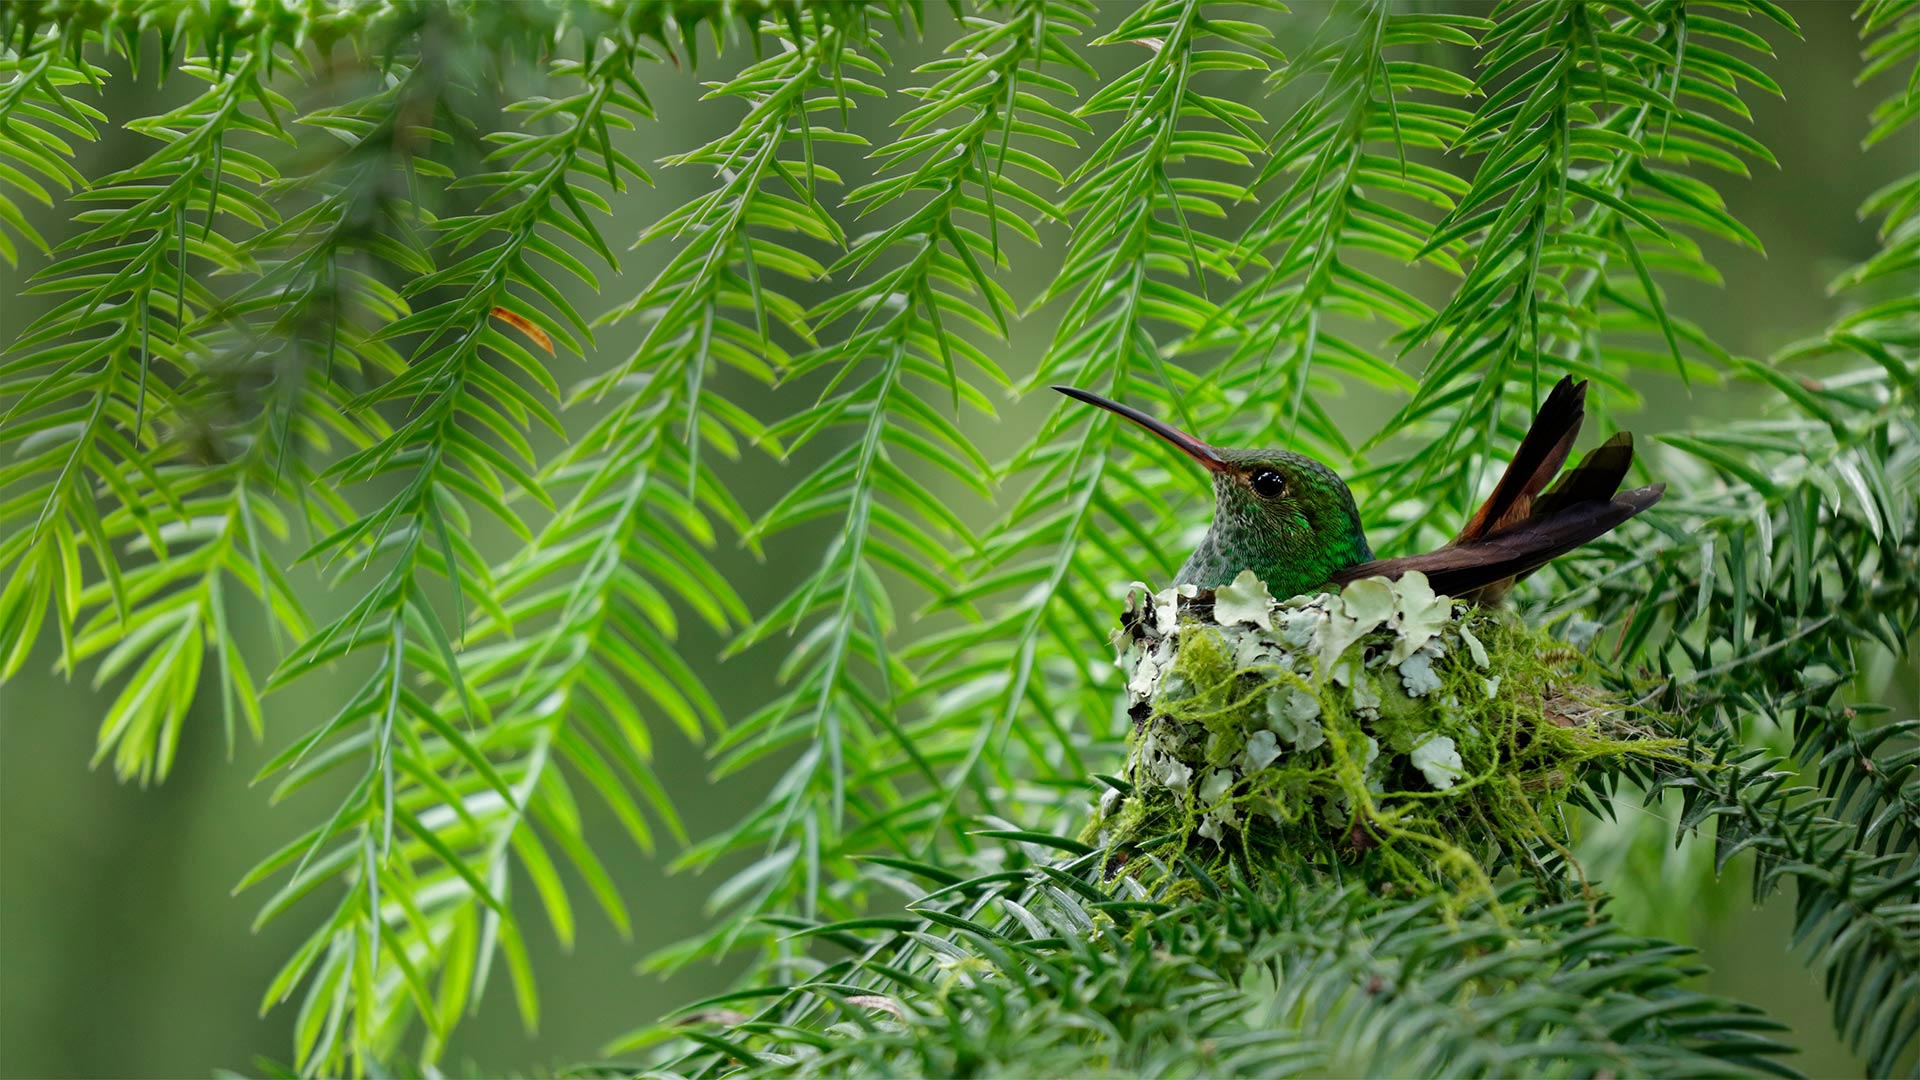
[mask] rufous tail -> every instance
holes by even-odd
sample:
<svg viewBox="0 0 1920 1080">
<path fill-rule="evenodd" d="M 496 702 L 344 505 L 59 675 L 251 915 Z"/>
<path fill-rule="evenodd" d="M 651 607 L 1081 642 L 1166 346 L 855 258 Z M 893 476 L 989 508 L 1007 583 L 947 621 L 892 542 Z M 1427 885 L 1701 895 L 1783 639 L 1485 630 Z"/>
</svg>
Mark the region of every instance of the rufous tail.
<svg viewBox="0 0 1920 1080">
<path fill-rule="evenodd" d="M 1438 551 L 1361 563 L 1334 574 L 1335 585 L 1377 575 L 1394 579 L 1414 569 L 1426 574 L 1435 592 L 1497 606 L 1516 582 L 1556 558 L 1599 537 L 1661 500 L 1665 484 L 1618 492 L 1633 460 L 1632 435 L 1622 431 L 1585 455 L 1578 464 L 1555 482 L 1584 418 L 1585 383 L 1565 377 L 1553 388 L 1492 494 L 1477 510 L 1453 542 Z"/>
</svg>

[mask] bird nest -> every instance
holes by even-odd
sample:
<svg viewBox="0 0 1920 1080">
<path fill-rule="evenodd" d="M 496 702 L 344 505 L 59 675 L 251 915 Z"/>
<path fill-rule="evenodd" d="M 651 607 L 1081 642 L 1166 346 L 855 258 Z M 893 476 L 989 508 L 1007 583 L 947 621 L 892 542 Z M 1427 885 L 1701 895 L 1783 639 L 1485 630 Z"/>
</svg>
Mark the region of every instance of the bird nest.
<svg viewBox="0 0 1920 1080">
<path fill-rule="evenodd" d="M 1109 872 L 1118 872 L 1138 850 L 1156 848 L 1156 865 L 1197 867 L 1214 875 L 1235 860 L 1251 871 L 1318 867 L 1423 892 L 1451 882 L 1457 894 L 1480 892 L 1503 866 L 1516 865 L 1542 876 L 1566 856 L 1564 803 L 1589 765 L 1631 756 L 1681 760 L 1682 742 L 1657 737 L 1621 702 L 1586 681 L 1582 654 L 1503 611 L 1477 608 L 1434 594 L 1423 575 L 1356 581 L 1342 591 L 1275 602 L 1251 572 L 1214 591 L 1174 590 L 1131 596 L 1118 639 L 1133 725 L 1124 777 L 1107 792 L 1086 838 L 1106 848 Z M 1183 858 L 1165 859 L 1169 842 Z"/>
</svg>

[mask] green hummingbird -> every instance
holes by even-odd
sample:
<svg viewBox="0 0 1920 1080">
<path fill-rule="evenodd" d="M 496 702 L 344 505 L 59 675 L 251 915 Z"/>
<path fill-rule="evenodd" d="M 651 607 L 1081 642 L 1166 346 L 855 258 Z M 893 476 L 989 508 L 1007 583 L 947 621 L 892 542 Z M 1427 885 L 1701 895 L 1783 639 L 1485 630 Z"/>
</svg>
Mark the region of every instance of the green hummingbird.
<svg viewBox="0 0 1920 1080">
<path fill-rule="evenodd" d="M 1253 570 L 1275 598 L 1286 598 L 1372 576 L 1395 579 L 1410 571 L 1423 571 L 1436 593 L 1497 605 L 1516 582 L 1552 560 L 1604 534 L 1661 500 L 1665 484 L 1618 492 L 1634 456 L 1630 432 L 1613 435 L 1549 487 L 1566 460 L 1583 421 L 1587 383 L 1568 376 L 1552 389 L 1494 490 L 1451 543 L 1433 552 L 1385 559 L 1374 559 L 1353 495 L 1336 472 L 1310 457 L 1281 449 L 1239 450 L 1214 447 L 1137 409 L 1073 387 L 1055 386 L 1055 390 L 1133 421 L 1179 448 L 1211 472 L 1216 504 L 1211 528 L 1177 574 L 1174 584 L 1213 588 L 1229 583 L 1241 570 Z"/>
</svg>

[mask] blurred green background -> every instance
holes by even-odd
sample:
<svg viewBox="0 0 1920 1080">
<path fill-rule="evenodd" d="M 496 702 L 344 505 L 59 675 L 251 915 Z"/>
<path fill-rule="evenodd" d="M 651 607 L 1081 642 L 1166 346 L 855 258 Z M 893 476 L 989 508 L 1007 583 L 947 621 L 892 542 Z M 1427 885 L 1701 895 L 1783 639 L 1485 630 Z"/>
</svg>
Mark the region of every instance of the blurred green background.
<svg viewBox="0 0 1920 1080">
<path fill-rule="evenodd" d="M 228 759 L 215 700 L 200 702 L 170 779 L 146 791 L 88 767 L 98 716 L 113 692 L 53 675 L 50 633 L 24 674 L 0 689 L 0 1076 L 204 1076 L 221 1067 L 246 1069 L 256 1055 L 287 1058 L 291 1007 L 259 1015 L 260 992 L 309 927 L 300 910 L 258 934 L 249 928 L 263 894 L 234 897 L 228 891 L 250 865 L 328 812 L 331 792 L 309 791 L 276 808 L 249 781 L 259 764 L 332 706 L 326 675 L 271 700 L 267 744 L 241 743 Z M 1767 247 L 1766 256 L 1710 244 L 1726 287 L 1670 281 L 1673 305 L 1734 352 L 1759 357 L 1825 324 L 1833 310 L 1823 287 L 1834 272 L 1876 249 L 1872 231 L 1854 213 L 1865 194 L 1920 163 L 1920 144 L 1858 152 L 1868 110 L 1886 88 L 1853 86 L 1859 64 L 1850 3 L 1790 3 L 1805 39 L 1781 42 L 1769 71 L 1787 91 L 1785 101 L 1750 92 L 1755 134 L 1780 158 L 1780 171 L 1759 166 L 1753 179 L 1711 177 Z M 648 860 L 604 827 L 605 853 L 633 910 L 637 938 L 623 942 L 603 920 L 583 919 L 576 949 L 563 955 L 537 918 L 530 935 L 544 1003 L 541 1031 L 523 1032 L 503 984 L 492 987 L 477 1019 L 461 1027 L 448 1061 L 451 1073 L 536 1074 L 594 1056 L 607 1039 L 726 984 L 731 969 L 699 966 L 664 981 L 633 971 L 642 955 L 700 929 L 708 880 L 665 873 L 668 851 Z M 1818 982 L 1787 950 L 1791 898 L 1755 910 L 1741 869 L 1700 894 L 1685 875 L 1639 888 L 1616 912 L 1635 925 L 1698 943 L 1712 967 L 1711 988 L 1756 1002 L 1794 1025 L 1805 1052 L 1798 1065 L 1813 1075 L 1858 1074 L 1860 1066 L 1831 1035 Z M 748 52 L 740 47 L 692 72 L 664 65 L 640 73 L 663 115 L 628 138 L 627 152 L 646 162 L 704 143 L 737 119 L 737 104 L 693 104 L 699 80 L 721 76 Z M 751 772 L 708 786 L 701 748 L 670 734 L 660 740 L 658 766 L 695 837 L 729 824 L 759 796 L 766 774 Z M 720 641 L 692 622 L 681 645 L 731 715 L 743 715 L 771 693 L 770 664 L 751 657 L 721 666 Z M 1649 376 L 1639 430 L 1683 428 L 1738 406 L 1741 394 Z M 698 171 L 657 169 L 657 186 L 615 200 L 619 218 L 603 231 L 616 246 L 704 186 Z M 734 550 L 721 557 L 748 602 L 763 611 L 817 555 L 796 541 L 781 545 L 795 555 L 762 563 Z M 1660 874 L 1659 864 L 1613 857 L 1651 812 L 1622 808 L 1623 825 L 1591 829 L 1584 849 L 1605 877 Z M 0 266 L 0 340 L 9 340 L 49 303 L 20 293 L 40 262 L 30 256 L 18 270 Z M 730 478 L 751 509 L 766 506 L 804 467 L 759 459 L 734 467 Z M 98 103 L 117 124 L 179 97 L 179 84 L 155 92 L 150 69 L 142 83 L 115 80 Z M 1017 297 L 1035 296 L 1053 271 L 1065 233 L 1054 228 L 1039 255 L 1018 251 L 1005 283 Z M 80 149 L 80 170 L 97 176 L 150 151 L 152 143 L 114 129 L 105 142 Z M 999 361 L 1019 374 L 1046 345 L 1054 313 L 1046 309 L 1023 320 Z M 604 298 L 580 298 L 595 313 L 637 291 L 665 252 L 630 252 Z M 952 29 L 943 5 L 930 5 L 929 42 L 898 42 L 893 58 L 901 68 L 930 57 Z M 878 144 L 904 104 L 899 97 L 856 113 L 853 128 Z M 1273 24 L 1289 52 L 1325 9 L 1310 1 Z M 1900 670 L 1886 679 L 1888 701 L 1907 716 L 1915 712 L 1916 674 Z M 602 332 L 601 352 L 624 357 L 642 328 L 629 322 Z M 34 221 L 49 238 L 71 234 L 62 206 Z M 1355 401 L 1339 414 L 1366 431 L 1384 417 Z M 1007 404 L 1005 423 L 1025 427 L 1041 406 Z M 310 604 L 322 611 L 340 603 L 308 575 Z M 870 169 L 851 155 L 836 164 L 855 183 Z M 507 537 L 484 533 L 477 539 L 503 553 Z M 563 385 L 587 370 L 562 368 Z"/>
</svg>

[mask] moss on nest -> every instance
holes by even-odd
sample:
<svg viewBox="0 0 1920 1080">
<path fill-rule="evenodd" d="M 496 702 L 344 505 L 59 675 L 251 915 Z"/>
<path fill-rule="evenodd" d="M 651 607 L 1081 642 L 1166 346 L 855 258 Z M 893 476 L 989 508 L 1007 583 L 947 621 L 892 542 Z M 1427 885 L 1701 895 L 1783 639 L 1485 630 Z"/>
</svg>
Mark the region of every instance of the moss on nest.
<svg viewBox="0 0 1920 1080">
<path fill-rule="evenodd" d="M 1085 839 L 1105 845 L 1114 869 L 1140 846 L 1168 842 L 1209 874 L 1235 858 L 1256 872 L 1277 867 L 1336 869 L 1421 893 L 1449 883 L 1465 894 L 1481 893 L 1504 864 L 1529 867 L 1540 850 L 1565 852 L 1562 804 L 1586 766 L 1625 754 L 1678 759 L 1682 746 L 1633 723 L 1625 706 L 1584 681 L 1582 655 L 1503 611 L 1477 609 L 1434 595 L 1423 575 L 1358 581 L 1339 592 L 1275 602 L 1252 574 L 1245 574 L 1211 594 L 1168 590 L 1130 601 L 1119 642 L 1134 723 L 1124 784 L 1107 793 Z"/>
</svg>

